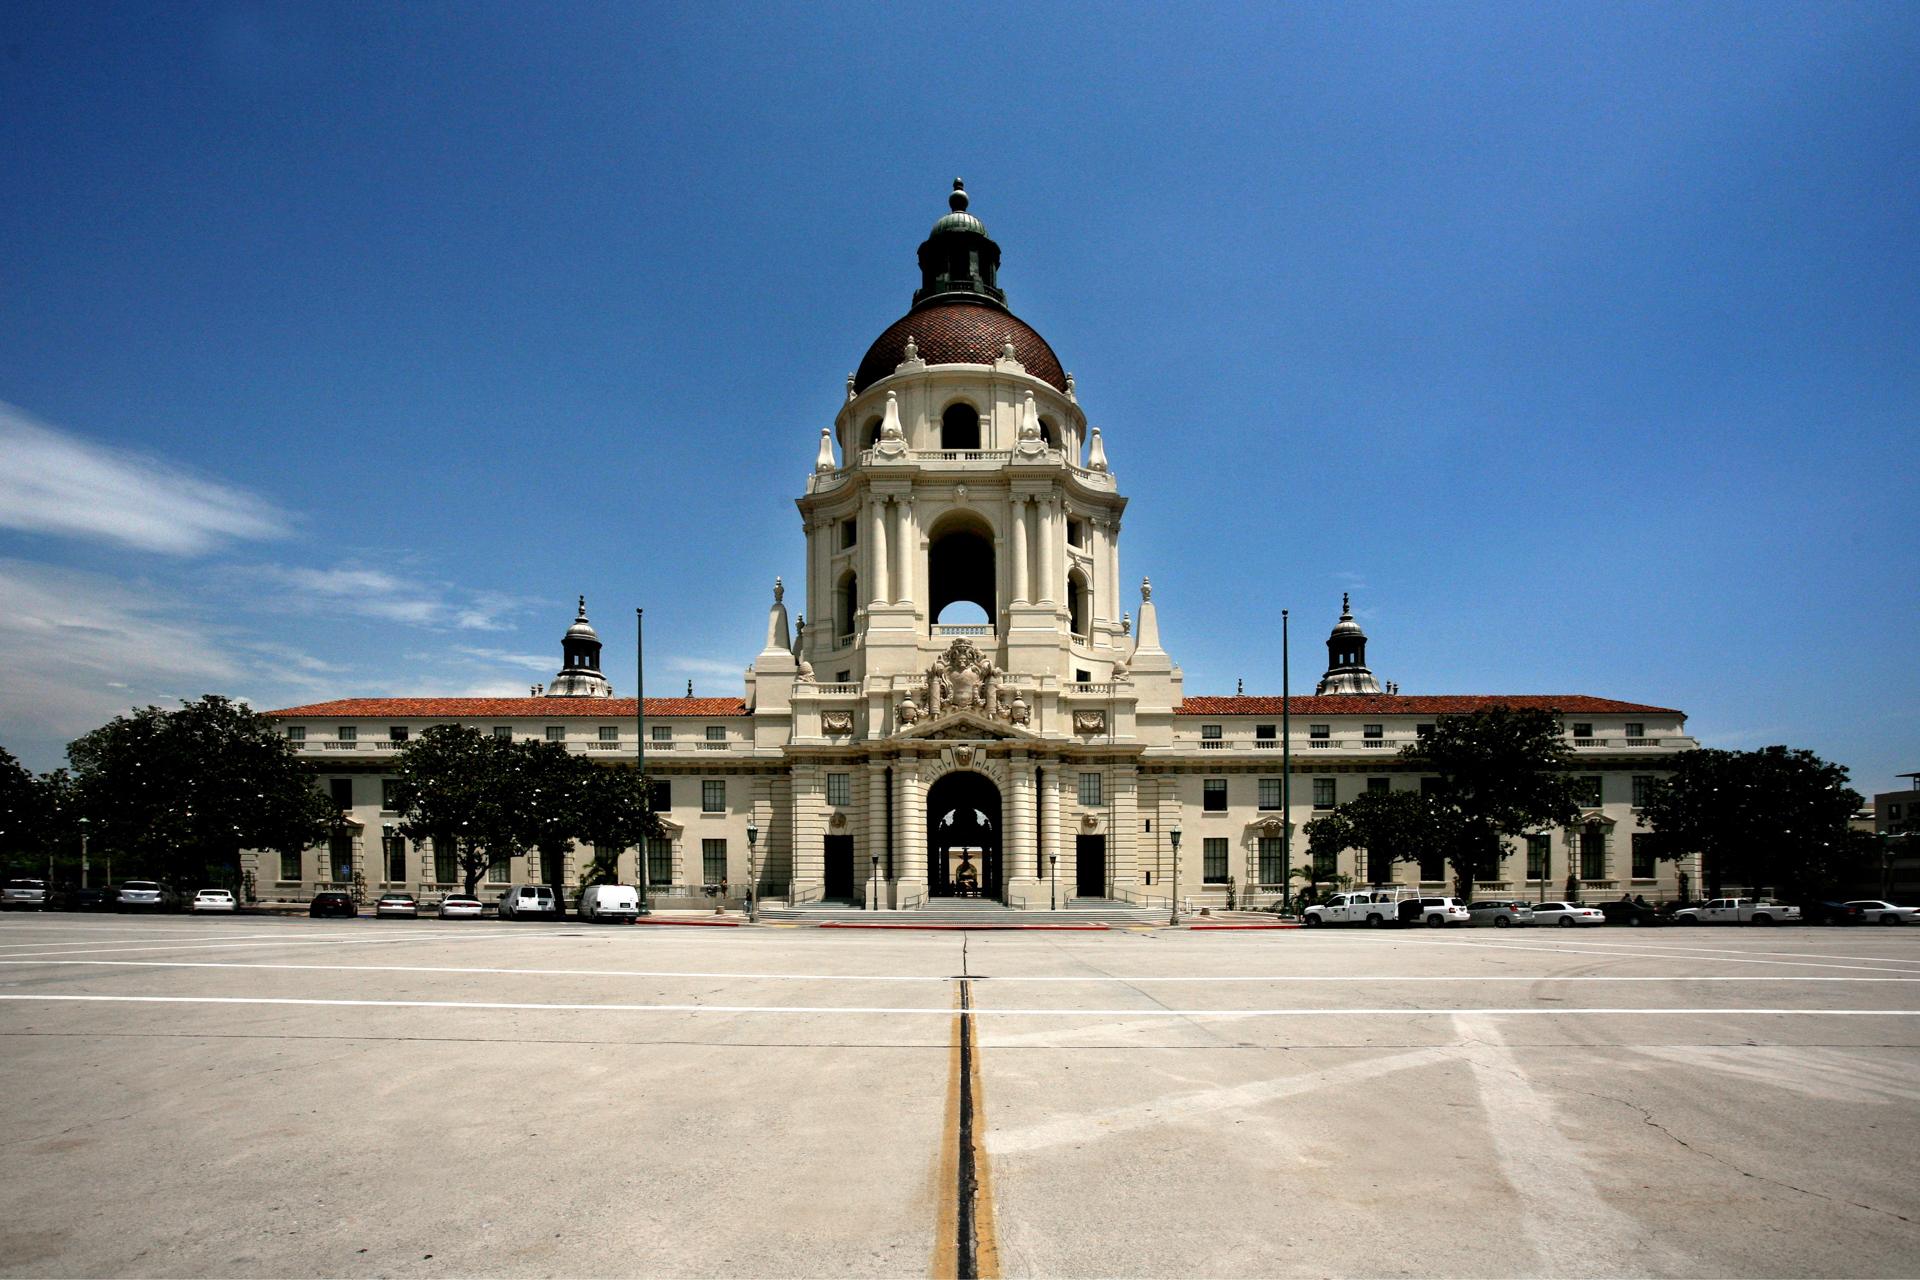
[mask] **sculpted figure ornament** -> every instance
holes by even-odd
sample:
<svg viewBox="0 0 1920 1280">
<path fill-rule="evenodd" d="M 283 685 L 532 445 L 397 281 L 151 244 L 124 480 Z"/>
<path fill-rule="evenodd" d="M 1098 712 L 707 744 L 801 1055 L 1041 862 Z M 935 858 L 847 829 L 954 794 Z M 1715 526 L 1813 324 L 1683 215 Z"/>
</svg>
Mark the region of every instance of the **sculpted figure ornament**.
<svg viewBox="0 0 1920 1280">
<path fill-rule="evenodd" d="M 1045 451 L 1045 441 L 1042 435 L 1034 397 L 1029 391 L 1024 399 L 1016 449 L 1020 454 L 1028 456 L 1037 455 Z"/>
<path fill-rule="evenodd" d="M 956 709 L 979 711 L 994 719 L 1009 719 L 1011 712 L 1002 683 L 1005 675 L 966 638 L 956 638 L 945 653 L 937 657 L 929 667 L 920 689 L 921 695 L 916 712 L 933 719 Z M 1022 705 L 1016 694 L 1012 703 Z"/>
<path fill-rule="evenodd" d="M 879 439 L 875 446 L 875 453 L 887 457 L 899 457 L 906 449 L 896 394 L 889 391 Z"/>
<path fill-rule="evenodd" d="M 1092 710 L 1078 710 L 1073 713 L 1073 726 L 1076 733 L 1085 734 L 1103 732 L 1106 727 L 1106 716 L 1104 711 Z"/>
<path fill-rule="evenodd" d="M 823 732 L 827 734 L 850 734 L 853 730 L 853 714 L 849 711 L 828 711 L 822 713 L 821 722 Z"/>
<path fill-rule="evenodd" d="M 898 709 L 897 714 L 898 723 L 903 727 L 909 727 L 916 723 L 921 718 L 921 712 L 910 691 L 903 699 Z"/>
<path fill-rule="evenodd" d="M 1007 718 L 1011 724 L 1019 726 L 1026 726 L 1030 724 L 1031 714 L 1031 707 L 1017 689 L 1007 712 Z"/>
</svg>

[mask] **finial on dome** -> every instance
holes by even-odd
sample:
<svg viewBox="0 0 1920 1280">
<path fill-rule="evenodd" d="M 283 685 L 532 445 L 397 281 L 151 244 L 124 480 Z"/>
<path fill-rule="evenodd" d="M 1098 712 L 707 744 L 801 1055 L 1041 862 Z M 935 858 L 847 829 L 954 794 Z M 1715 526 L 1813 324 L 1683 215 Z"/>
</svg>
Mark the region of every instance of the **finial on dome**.
<svg viewBox="0 0 1920 1280">
<path fill-rule="evenodd" d="M 1015 361 L 1017 357 L 1011 333 L 1004 335 L 1001 353 L 1001 359 L 1007 361 Z"/>
<path fill-rule="evenodd" d="M 587 615 L 584 595 L 583 594 L 578 597 L 578 607 L 577 620 L 585 620 Z"/>
<path fill-rule="evenodd" d="M 851 401 L 856 398 L 857 394 L 856 385 L 856 374 L 851 372 L 846 376 L 846 384 L 847 400 Z"/>
<path fill-rule="evenodd" d="M 779 604 L 783 602 L 784 596 L 784 585 L 781 577 L 777 576 L 775 581 L 773 594 L 775 604 Z"/>
<path fill-rule="evenodd" d="M 1152 590 L 1150 578 L 1143 577 L 1141 592 L 1143 601 L 1150 601 L 1152 597 Z"/>
<path fill-rule="evenodd" d="M 953 181 L 953 189 L 949 197 L 949 203 L 950 209 L 956 212 L 961 212 L 967 209 L 970 200 L 964 189 L 964 184 L 961 178 L 956 177 Z"/>
<path fill-rule="evenodd" d="M 1350 601 L 1350 593 L 1343 591 L 1342 612 L 1342 617 L 1351 616 Z"/>
<path fill-rule="evenodd" d="M 1236 678 L 1236 696 L 1244 696 L 1244 682 L 1243 678 Z"/>
<path fill-rule="evenodd" d="M 903 352 L 903 362 L 911 362 L 919 359 L 916 338 L 909 334 Z"/>
<path fill-rule="evenodd" d="M 693 681 L 690 677 L 687 682 L 686 691 L 686 696 L 690 698 L 693 696 Z"/>
</svg>

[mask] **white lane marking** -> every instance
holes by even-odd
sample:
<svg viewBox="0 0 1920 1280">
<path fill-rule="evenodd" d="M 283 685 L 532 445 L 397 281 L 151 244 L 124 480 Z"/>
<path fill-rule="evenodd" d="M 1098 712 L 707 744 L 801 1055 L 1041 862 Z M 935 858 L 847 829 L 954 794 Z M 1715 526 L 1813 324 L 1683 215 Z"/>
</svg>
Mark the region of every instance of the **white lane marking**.
<svg viewBox="0 0 1920 1280">
<path fill-rule="evenodd" d="M 0 954 L 27 953 L 38 953 L 47 948 L 56 947 L 79 952 L 112 944 L 143 943 L 152 942 L 171 946 L 184 936 L 180 932 L 113 938 L 93 938 L 69 941 L 45 940 L 0 944 Z M 221 935 L 231 941 L 279 937 L 286 936 L 278 933 Z"/>
<path fill-rule="evenodd" d="M 314 964 L 259 962 L 146 960 L 124 961 L 61 958 L 0 957 L 0 966 L 144 968 L 554 976 L 757 981 L 894 982 L 950 983 L 959 979 L 955 976 L 779 973 L 461 966 Z M 995 983 L 1074 984 L 1172 984 L 1205 985 L 1221 983 L 1683 983 L 1920 983 L 1920 975 L 1881 977 L 1782 975 L 1567 976 L 1485 975 L 1271 975 L 1184 977 L 1170 976 L 1015 976 L 973 975 L 975 980 Z"/>
<path fill-rule="evenodd" d="M 1844 953 L 1840 954 L 1691 946 L 1685 944 L 1651 941 L 1632 943 L 1601 938 L 1586 939 L 1576 934 L 1569 938 L 1569 942 L 1584 946 L 1620 949 L 1636 952 L 1649 947 L 1658 949 L 1661 954 L 1685 955 L 1689 954 L 1714 955 L 1779 956 L 1837 960 L 1864 961 L 1920 965 L 1920 956 L 1908 957 L 1889 957 Z"/>
<path fill-rule="evenodd" d="M 430 935 L 314 939 L 310 938 L 279 939 L 268 941 L 242 941 L 222 943 L 195 943 L 185 944 L 163 943 L 128 946 L 98 946 L 60 952 L 37 951 L 0 956 L 8 960 L 54 959 L 75 955 L 207 949 L 269 949 L 277 947 L 322 946 L 380 946 L 425 941 L 447 941 L 444 937 L 436 938 Z M 460 941 L 477 941 L 482 939 L 476 937 L 456 939 Z"/>
<path fill-rule="evenodd" d="M 842 1014 L 952 1017 L 952 1007 L 795 1006 L 506 1002 L 328 998 L 0 993 L 0 1001 L 402 1008 L 576 1012 L 643 1012 L 795 1015 Z M 1249 1019 L 1256 1018 L 1356 1016 L 1546 1015 L 1709 1016 L 1744 1015 L 1870 1017 L 1920 1017 L 1920 1008 L 1899 1010 L 1753 1007 L 1597 1007 L 1435 1008 L 1095 1009 L 974 1008 L 975 1015 L 994 1017 Z"/>
<path fill-rule="evenodd" d="M 1670 962 L 1686 957 L 1669 953 L 1628 951 L 1598 947 L 1547 946 L 1521 943 L 1504 943 L 1444 942 L 1436 941 L 1427 945 L 1522 951 L 1533 953 L 1629 959 L 1635 958 Z M 1747 959 L 1716 955 L 1699 957 L 1707 963 L 1761 965 L 1781 967 L 1840 969 L 1909 974 L 1920 971 L 1908 968 L 1894 968 L 1884 964 L 1831 964 L 1805 960 L 1781 960 Z"/>
<path fill-rule="evenodd" d="M 1672 1274 L 1692 1269 L 1689 1258 L 1673 1249 L 1631 1216 L 1609 1205 L 1582 1160 L 1582 1142 L 1568 1140 L 1571 1127 L 1560 1124 L 1550 1093 L 1535 1087 L 1523 1063 L 1506 1044 L 1496 1020 L 1458 1014 L 1453 1021 L 1461 1043 L 1454 1053 L 1468 1061 L 1501 1175 L 1525 1207 L 1519 1223 L 1534 1256 L 1531 1264 L 1517 1269 L 1544 1275 Z"/>
</svg>

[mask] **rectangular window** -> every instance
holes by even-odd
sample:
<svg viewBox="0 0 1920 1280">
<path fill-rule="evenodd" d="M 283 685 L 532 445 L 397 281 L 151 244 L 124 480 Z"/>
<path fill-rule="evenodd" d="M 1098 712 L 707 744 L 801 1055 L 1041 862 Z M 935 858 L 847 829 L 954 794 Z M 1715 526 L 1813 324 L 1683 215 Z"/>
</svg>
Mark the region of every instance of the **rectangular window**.
<svg viewBox="0 0 1920 1280">
<path fill-rule="evenodd" d="M 1598 775 L 1585 775 L 1576 779 L 1577 801 L 1584 808 L 1597 808 L 1602 805 L 1603 787 L 1603 778 Z"/>
<path fill-rule="evenodd" d="M 1203 724 L 1201 728 L 1201 735 L 1204 740 L 1220 740 L 1223 736 L 1223 726 L 1219 724 Z"/>
<path fill-rule="evenodd" d="M 656 724 L 649 727 L 650 739 L 655 742 L 661 742 L 672 741 L 672 730 L 670 725 Z"/>
<path fill-rule="evenodd" d="M 287 726 L 286 735 L 289 741 L 296 743 L 304 743 L 306 739 L 306 727 L 302 725 Z"/>
<path fill-rule="evenodd" d="M 389 726 L 389 741 L 396 743 L 406 743 L 409 739 L 409 733 L 408 726 Z"/>
<path fill-rule="evenodd" d="M 1255 737 L 1256 743 L 1267 744 L 1269 750 L 1273 743 L 1277 742 L 1277 726 L 1270 724 L 1260 724 L 1255 726 Z"/>
<path fill-rule="evenodd" d="M 349 725 L 337 726 L 337 741 L 345 743 L 357 742 L 357 726 Z"/>
<path fill-rule="evenodd" d="M 1203 841 L 1203 882 L 1210 884 L 1225 884 L 1228 878 L 1228 864 L 1227 839 L 1223 837 L 1206 837 Z"/>
<path fill-rule="evenodd" d="M 858 521 L 853 519 L 842 521 L 840 527 L 840 547 L 844 549 L 851 548 L 858 544 Z"/>
<path fill-rule="evenodd" d="M 725 882 L 727 878 L 727 841 L 723 838 L 705 838 L 702 842 L 703 876 L 705 883 L 714 884 Z"/>
<path fill-rule="evenodd" d="M 1313 807 L 1317 810 L 1329 810 L 1335 807 L 1336 782 L 1334 778 L 1314 778 L 1313 783 Z"/>
<path fill-rule="evenodd" d="M 672 805 L 671 784 L 669 779 L 656 779 L 649 782 L 649 807 L 653 813 L 664 813 L 670 811 Z"/>
<path fill-rule="evenodd" d="M 1527 859 L 1526 878 L 1531 881 L 1545 880 L 1547 874 L 1548 859 L 1550 854 L 1550 836 L 1543 834 L 1526 835 Z"/>
<path fill-rule="evenodd" d="M 1387 777 L 1369 777 L 1366 781 L 1366 789 L 1368 793 L 1383 793 L 1392 791 L 1391 779 Z"/>
<path fill-rule="evenodd" d="M 619 738 L 619 728 L 615 725 L 603 725 L 598 727 L 598 739 L 602 742 L 617 742 Z"/>
<path fill-rule="evenodd" d="M 1607 878 L 1605 832 L 1598 824 L 1590 824 L 1580 832 L 1580 875 L 1583 880 L 1602 880 Z"/>
<path fill-rule="evenodd" d="M 506 858 L 496 858 L 489 864 L 486 878 L 488 883 L 499 884 L 508 883 L 510 878 L 510 860 Z"/>
<path fill-rule="evenodd" d="M 1337 871 L 1337 854 L 1329 852 L 1312 854 L 1314 871 L 1319 878 L 1323 879 L 1333 876 Z"/>
<path fill-rule="evenodd" d="M 1258 861 L 1260 883 L 1267 885 L 1283 885 L 1283 840 L 1278 837 L 1263 837 L 1258 840 Z"/>
<path fill-rule="evenodd" d="M 670 885 L 673 881 L 673 850 L 671 840 L 664 837 L 649 837 L 646 842 L 647 873 L 649 885 Z"/>
<path fill-rule="evenodd" d="M 1636 879 L 1651 879 L 1655 877 L 1656 860 L 1654 850 L 1654 834 L 1646 832 L 1633 833 L 1631 840 L 1632 877 Z"/>
<path fill-rule="evenodd" d="M 545 729 L 545 740 L 549 742 L 564 742 L 566 737 L 564 725 L 547 725 Z"/>
<path fill-rule="evenodd" d="M 851 790 L 850 773 L 827 773 L 826 782 L 826 799 L 830 806 L 843 807 L 851 805 Z"/>
<path fill-rule="evenodd" d="M 432 844 L 435 882 L 442 884 L 454 884 L 460 882 L 460 873 L 453 840 L 445 837 L 433 837 Z"/>
<path fill-rule="evenodd" d="M 492 737 L 497 740 L 511 740 L 512 736 L 512 731 L 511 726 L 505 725 L 494 725 L 491 729 Z"/>
<path fill-rule="evenodd" d="M 352 778 L 332 778 L 330 782 L 330 793 L 334 806 L 342 810 L 350 810 L 354 803 Z"/>
<path fill-rule="evenodd" d="M 1203 812 L 1225 812 L 1227 808 L 1227 780 L 1223 778 L 1208 778 L 1203 780 Z"/>
<path fill-rule="evenodd" d="M 722 779 L 704 779 L 702 783 L 702 813 L 723 813 L 726 809 L 726 782 Z"/>
<path fill-rule="evenodd" d="M 1647 736 L 1645 732 L 1645 726 L 1643 722 L 1626 722 L 1624 729 L 1625 736 L 1630 739 L 1641 739 Z"/>
<path fill-rule="evenodd" d="M 1646 807 L 1652 794 L 1655 778 L 1649 775 L 1633 775 L 1632 780 L 1632 807 L 1637 809 Z"/>
<path fill-rule="evenodd" d="M 1102 791 L 1102 775 L 1097 772 L 1081 772 L 1078 777 L 1078 797 L 1080 805 L 1084 807 L 1097 807 L 1103 804 Z"/>
<path fill-rule="evenodd" d="M 298 852 L 281 852 L 280 857 L 280 865 L 279 880 L 284 881 L 299 881 L 302 877 L 302 855 Z"/>
<path fill-rule="evenodd" d="M 1384 724 L 1365 724 L 1363 728 L 1363 738 L 1370 741 L 1379 741 L 1384 739 Z"/>
<path fill-rule="evenodd" d="M 387 882 L 395 884 L 404 883 L 406 879 L 406 843 L 405 838 L 396 834 L 386 838 L 387 848 Z"/>
<path fill-rule="evenodd" d="M 1258 807 L 1262 810 L 1279 810 L 1282 806 L 1282 779 L 1275 777 L 1263 777 L 1258 780 Z"/>
<path fill-rule="evenodd" d="M 397 779 L 384 777 L 381 781 L 381 810 L 388 812 L 397 812 L 396 800 L 397 784 Z"/>
<path fill-rule="evenodd" d="M 1330 739 L 1330 724 L 1312 724 L 1309 730 L 1310 740 L 1324 741 Z"/>
<path fill-rule="evenodd" d="M 724 726 L 710 725 L 705 727 L 705 737 L 708 742 L 724 742 L 726 738 L 726 730 Z"/>
<path fill-rule="evenodd" d="M 1577 722 L 1572 725 L 1572 736 L 1576 739 L 1590 739 L 1594 736 L 1592 723 Z"/>
<path fill-rule="evenodd" d="M 1427 850 L 1422 852 L 1419 858 L 1420 877 L 1423 882 L 1444 882 L 1446 868 L 1444 855 L 1437 851 Z"/>
<path fill-rule="evenodd" d="M 345 832 L 340 832 L 333 835 L 330 842 L 331 877 L 335 883 L 350 883 L 353 872 L 353 837 Z"/>
</svg>

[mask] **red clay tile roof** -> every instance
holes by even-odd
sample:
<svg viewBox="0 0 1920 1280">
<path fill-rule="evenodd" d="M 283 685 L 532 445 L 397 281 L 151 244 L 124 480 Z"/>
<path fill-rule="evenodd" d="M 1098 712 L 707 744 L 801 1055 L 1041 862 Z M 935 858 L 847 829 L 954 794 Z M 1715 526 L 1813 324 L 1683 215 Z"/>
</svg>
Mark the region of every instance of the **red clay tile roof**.
<svg viewBox="0 0 1920 1280">
<path fill-rule="evenodd" d="M 1674 709 L 1581 695 L 1429 695 L 1424 696 L 1352 694 L 1348 695 L 1297 696 L 1287 699 L 1265 696 L 1189 696 L 1174 711 L 1179 716 L 1281 715 L 1283 700 L 1292 715 L 1391 714 L 1467 714 L 1487 707 L 1502 706 L 1519 709 L 1545 709 L 1567 714 L 1658 714 L 1684 717 L 1684 713 Z"/>
<path fill-rule="evenodd" d="M 1017 358 L 1030 374 L 1065 392 L 1067 376 L 1051 347 L 1035 330 L 1008 312 L 974 302 L 940 302 L 913 311 L 890 326 L 872 344 L 855 374 L 856 392 L 893 373 L 902 360 L 907 337 L 913 337 L 920 358 L 930 364 L 990 364 L 999 358 L 1006 337 L 1011 336 Z"/>
<path fill-rule="evenodd" d="M 466 718 L 474 719 L 512 717 L 551 718 L 633 719 L 637 711 L 635 698 L 536 697 L 407 697 L 399 698 L 347 698 L 265 712 L 274 717 L 329 717 L 379 719 Z M 745 702 L 736 698 L 647 698 L 646 715 L 650 718 L 694 717 L 705 718 L 746 716 Z"/>
</svg>

